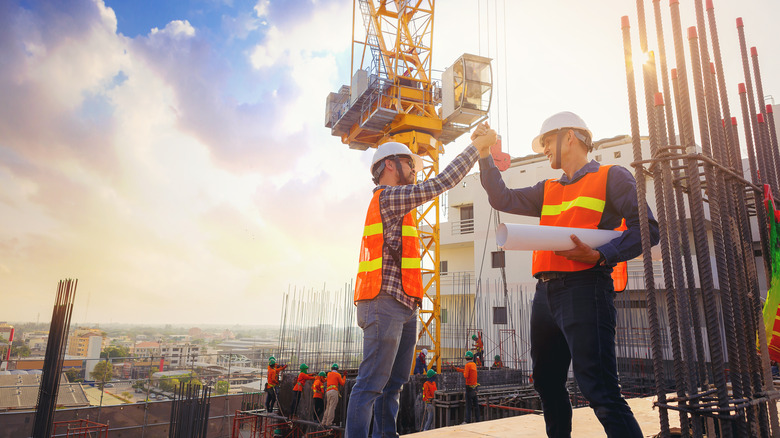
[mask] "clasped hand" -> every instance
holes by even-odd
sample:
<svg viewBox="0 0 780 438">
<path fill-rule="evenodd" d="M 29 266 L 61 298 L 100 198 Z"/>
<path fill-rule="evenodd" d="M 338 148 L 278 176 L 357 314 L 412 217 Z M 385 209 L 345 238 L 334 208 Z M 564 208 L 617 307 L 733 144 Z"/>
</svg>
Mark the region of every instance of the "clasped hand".
<svg viewBox="0 0 780 438">
<path fill-rule="evenodd" d="M 472 143 L 479 151 L 481 157 L 485 157 L 490 153 L 490 149 L 497 141 L 497 135 L 496 131 L 490 128 L 488 122 L 483 122 L 476 127 L 471 136 Z"/>
</svg>

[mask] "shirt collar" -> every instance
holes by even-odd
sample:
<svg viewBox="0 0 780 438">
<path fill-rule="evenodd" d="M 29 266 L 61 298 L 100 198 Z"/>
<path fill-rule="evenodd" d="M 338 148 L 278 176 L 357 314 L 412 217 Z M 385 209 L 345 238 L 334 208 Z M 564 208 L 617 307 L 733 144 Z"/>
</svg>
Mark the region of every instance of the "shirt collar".
<svg viewBox="0 0 780 438">
<path fill-rule="evenodd" d="M 575 182 L 588 173 L 593 173 L 599 171 L 600 165 L 596 160 L 592 160 L 585 165 L 576 172 L 575 172 L 574 176 L 570 181 L 565 172 L 558 180 L 561 184 L 569 184 Z"/>
</svg>

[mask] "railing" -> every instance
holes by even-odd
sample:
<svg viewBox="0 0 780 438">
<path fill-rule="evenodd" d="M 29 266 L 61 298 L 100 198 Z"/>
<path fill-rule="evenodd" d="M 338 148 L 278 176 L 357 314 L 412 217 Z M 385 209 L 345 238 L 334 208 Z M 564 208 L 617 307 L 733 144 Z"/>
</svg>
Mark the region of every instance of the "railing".
<svg viewBox="0 0 780 438">
<path fill-rule="evenodd" d="M 451 225 L 451 235 L 474 234 L 474 219 L 466 219 L 459 221 L 450 221 Z"/>
</svg>

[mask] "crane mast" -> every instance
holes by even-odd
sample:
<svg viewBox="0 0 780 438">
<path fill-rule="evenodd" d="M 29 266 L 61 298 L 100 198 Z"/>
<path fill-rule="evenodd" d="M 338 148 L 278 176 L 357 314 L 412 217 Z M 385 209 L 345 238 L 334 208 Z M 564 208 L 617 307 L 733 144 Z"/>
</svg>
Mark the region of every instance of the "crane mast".
<svg viewBox="0 0 780 438">
<path fill-rule="evenodd" d="M 388 141 L 396 141 L 406 145 L 423 159 L 424 167 L 418 178 L 426 180 L 439 174 L 439 157 L 444 151 L 443 145 L 454 140 L 487 117 L 492 91 L 492 75 L 489 58 L 465 54 L 444 72 L 441 82 L 433 80 L 431 67 L 435 0 L 353 0 L 351 82 L 327 97 L 325 126 L 352 149 L 368 150 Z M 441 306 L 439 232 L 440 204 L 438 197 L 417 209 L 415 213 L 420 238 L 424 294 L 417 340 L 427 335 L 432 342 L 428 350 L 433 354 L 431 364 L 441 371 Z"/>
</svg>

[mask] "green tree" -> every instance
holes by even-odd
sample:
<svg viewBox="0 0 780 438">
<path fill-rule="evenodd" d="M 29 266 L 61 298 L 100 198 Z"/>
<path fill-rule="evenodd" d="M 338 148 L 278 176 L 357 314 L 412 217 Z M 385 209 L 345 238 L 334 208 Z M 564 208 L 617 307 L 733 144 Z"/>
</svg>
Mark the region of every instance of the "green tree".
<svg viewBox="0 0 780 438">
<path fill-rule="evenodd" d="M 176 378 L 167 378 L 167 377 L 160 380 L 159 385 L 160 389 L 167 392 L 174 392 L 178 389 L 180 381 Z"/>
<path fill-rule="evenodd" d="M 11 354 L 12 356 L 21 357 L 29 357 L 31 353 L 30 348 L 23 341 L 19 340 L 12 341 Z"/>
<path fill-rule="evenodd" d="M 215 386 L 215 393 L 218 395 L 224 394 L 228 393 L 229 389 L 229 383 L 226 381 L 218 381 Z"/>
<path fill-rule="evenodd" d="M 107 347 L 107 348 L 99 354 L 101 358 L 105 358 L 109 357 L 113 359 L 116 358 L 122 358 L 130 356 L 129 349 L 123 346 L 112 345 Z"/>
<path fill-rule="evenodd" d="M 102 390 L 104 382 L 111 380 L 113 377 L 113 367 L 110 362 L 105 361 L 101 361 L 95 365 L 94 370 L 90 374 L 90 378 L 99 383 L 99 386 Z"/>
<path fill-rule="evenodd" d="M 79 378 L 79 370 L 75 368 L 71 368 L 67 370 L 66 369 L 65 373 L 70 383 L 77 381 Z"/>
</svg>

